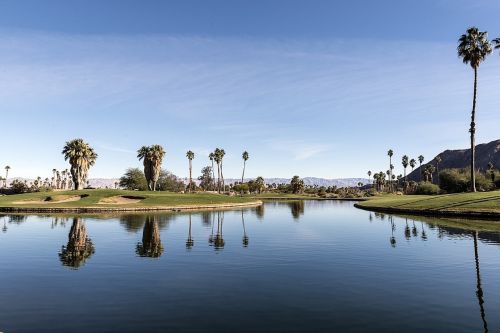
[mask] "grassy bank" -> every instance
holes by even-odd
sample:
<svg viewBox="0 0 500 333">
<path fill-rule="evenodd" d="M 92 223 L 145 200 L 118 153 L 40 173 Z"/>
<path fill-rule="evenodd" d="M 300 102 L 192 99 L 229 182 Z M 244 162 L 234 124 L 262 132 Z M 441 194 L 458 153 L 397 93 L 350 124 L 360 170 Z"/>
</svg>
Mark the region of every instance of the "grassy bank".
<svg viewBox="0 0 500 333">
<path fill-rule="evenodd" d="M 88 212 L 98 211 L 167 210 L 208 209 L 214 208 L 251 205 L 260 203 L 255 198 L 239 197 L 234 197 L 209 193 L 182 194 L 178 193 L 113 190 L 105 190 L 98 189 L 94 190 L 68 191 L 41 192 L 4 196 L 0 197 L 0 211 L 9 212 L 61 212 L 65 211 Z"/>
<path fill-rule="evenodd" d="M 377 196 L 365 201 L 357 203 L 355 206 L 359 208 L 390 213 L 406 213 L 424 215 L 447 216 L 463 216 L 493 218 L 500 218 L 500 191 L 487 192 L 465 193 L 429 196 L 423 195 L 403 195 L 405 196 L 389 195 Z"/>
</svg>

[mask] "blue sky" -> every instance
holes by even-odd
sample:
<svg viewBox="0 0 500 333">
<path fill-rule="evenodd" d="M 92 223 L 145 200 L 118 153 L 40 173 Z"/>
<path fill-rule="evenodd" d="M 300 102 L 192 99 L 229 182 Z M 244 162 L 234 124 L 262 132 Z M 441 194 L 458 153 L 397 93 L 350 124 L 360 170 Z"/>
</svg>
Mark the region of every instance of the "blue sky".
<svg viewBox="0 0 500 333">
<path fill-rule="evenodd" d="M 391 147 L 395 152 L 398 170 L 403 153 L 413 157 L 423 154 L 428 160 L 446 148 L 467 148 L 473 72 L 456 57 L 456 40 L 471 24 L 489 32 L 491 38 L 500 37 L 500 3 L 496 1 L 437 0 L 433 1 L 217 1 L 0 1 L 0 105 L 3 130 L 0 163 L 11 165 L 11 176 L 50 176 L 52 168 L 67 167 L 60 153 L 65 140 L 81 136 L 94 146 L 100 156 L 90 177 L 119 177 L 128 166 L 141 166 L 134 154 L 140 145 L 160 143 L 167 149 L 165 167 L 180 176 L 187 176 L 186 150 L 191 149 L 196 153 L 194 164 L 195 174 L 208 163 L 207 154 L 217 146 L 226 149 L 225 177 L 240 177 L 242 150 L 250 151 L 247 176 L 290 177 L 294 175 L 333 178 L 365 176 L 367 170 L 387 170 L 386 151 Z M 480 68 L 479 79 L 477 142 L 499 139 L 500 57 L 497 50 Z"/>
</svg>

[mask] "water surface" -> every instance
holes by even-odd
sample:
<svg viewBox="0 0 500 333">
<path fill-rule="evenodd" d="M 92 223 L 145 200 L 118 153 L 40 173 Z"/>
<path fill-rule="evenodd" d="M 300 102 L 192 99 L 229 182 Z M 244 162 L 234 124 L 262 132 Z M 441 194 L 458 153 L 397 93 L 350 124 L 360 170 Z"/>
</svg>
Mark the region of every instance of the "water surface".
<svg viewBox="0 0 500 333">
<path fill-rule="evenodd" d="M 322 201 L 270 202 L 259 208 L 219 212 L 151 214 L 132 214 L 113 217 L 0 216 L 3 231 L 0 235 L 0 332 L 165 332 L 345 332 L 499 332 L 500 328 L 500 237 L 497 225 L 476 227 L 464 221 L 410 218 L 378 214 L 356 209 L 350 202 Z"/>
</svg>

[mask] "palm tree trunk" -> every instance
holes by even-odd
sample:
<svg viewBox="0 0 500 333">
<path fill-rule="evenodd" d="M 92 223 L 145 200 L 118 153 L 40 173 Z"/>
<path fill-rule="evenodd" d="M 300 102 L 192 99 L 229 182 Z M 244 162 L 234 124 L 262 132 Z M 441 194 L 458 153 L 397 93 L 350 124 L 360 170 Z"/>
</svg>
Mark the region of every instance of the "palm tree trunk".
<svg viewBox="0 0 500 333">
<path fill-rule="evenodd" d="M 471 191 L 476 193 L 475 174 L 475 110 L 476 106 L 477 86 L 477 68 L 474 68 L 474 83 L 473 100 L 473 104 L 471 116 L 470 134 L 471 150 Z"/>
<path fill-rule="evenodd" d="M 244 164 L 243 169 L 241 182 L 243 185 L 245 171 L 246 163 L 245 159 L 244 161 Z"/>
<path fill-rule="evenodd" d="M 189 160 L 189 192 L 191 192 L 192 176 L 192 162 L 193 161 Z"/>
<path fill-rule="evenodd" d="M 219 194 L 220 192 L 220 176 L 221 172 L 220 168 L 220 164 L 221 163 L 217 162 L 218 171 L 217 186 L 217 190 Z"/>
<path fill-rule="evenodd" d="M 222 186 L 222 193 L 226 192 L 225 191 L 225 184 L 223 174 L 223 168 L 222 159 L 221 161 L 220 168 L 221 172 Z"/>
<path fill-rule="evenodd" d="M 215 177 L 214 164 L 213 160 L 211 161 L 212 165 L 212 175 L 213 177 L 212 182 L 215 190 Z"/>
</svg>

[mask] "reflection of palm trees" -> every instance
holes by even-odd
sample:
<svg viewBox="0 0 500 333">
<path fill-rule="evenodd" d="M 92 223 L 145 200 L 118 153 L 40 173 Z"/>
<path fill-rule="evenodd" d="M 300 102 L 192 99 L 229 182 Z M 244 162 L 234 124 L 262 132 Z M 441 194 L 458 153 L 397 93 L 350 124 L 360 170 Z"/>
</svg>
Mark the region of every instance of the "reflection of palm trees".
<svg viewBox="0 0 500 333">
<path fill-rule="evenodd" d="M 290 206 L 292 215 L 294 219 L 299 219 L 300 217 L 300 215 L 304 214 L 304 201 L 300 200 L 301 201 L 294 201 L 290 202 Z"/>
<path fill-rule="evenodd" d="M 4 224 L 2 230 L 3 233 L 6 233 L 8 229 L 7 227 L 5 217 L 4 219 Z"/>
<path fill-rule="evenodd" d="M 189 214 L 189 226 L 188 239 L 186 241 L 186 247 L 187 249 L 191 249 L 194 245 L 194 240 L 192 238 L 192 225 L 191 214 Z"/>
<path fill-rule="evenodd" d="M 244 247 L 248 247 L 249 241 L 249 239 L 246 233 L 246 230 L 244 218 L 244 213 L 242 209 L 241 214 L 243 229 L 243 237 L 242 242 Z"/>
<path fill-rule="evenodd" d="M 162 254 L 164 249 L 161 242 L 159 228 L 157 218 L 156 216 L 147 216 L 143 231 L 142 243 L 138 243 L 136 247 L 136 252 L 139 256 L 144 257 L 159 258 Z"/>
<path fill-rule="evenodd" d="M 211 235 L 209 237 L 209 241 L 208 239 L 209 245 L 212 245 L 214 241 L 214 228 L 215 220 L 214 222 L 215 217 L 215 213 L 212 213 L 211 230 Z"/>
<path fill-rule="evenodd" d="M 408 220 L 406 217 L 406 224 L 404 232 L 405 236 L 405 237 L 408 241 L 411 237 L 411 233 L 410 228 L 408 225 Z"/>
<path fill-rule="evenodd" d="M 396 229 L 396 227 L 393 220 L 392 216 L 390 217 L 391 229 L 391 234 L 390 243 L 393 248 L 397 247 L 396 246 L 396 238 L 394 237 L 394 233 Z"/>
<path fill-rule="evenodd" d="M 62 246 L 61 252 L 58 254 L 63 265 L 74 268 L 78 268 L 85 263 L 86 259 L 90 257 L 95 251 L 93 244 L 90 238 L 88 238 L 84 222 L 81 218 L 74 218 L 68 237 L 68 242 L 66 246 Z"/>
<path fill-rule="evenodd" d="M 486 333 L 488 332 L 487 321 L 486 321 L 484 305 L 483 292 L 481 282 L 480 271 L 478 251 L 478 243 L 477 239 L 478 233 L 476 230 L 473 234 L 474 245 L 475 261 L 476 271 L 477 285 L 477 289 L 476 294 L 478 301 L 480 309 L 481 318 L 483 323 L 484 332 Z"/>
<path fill-rule="evenodd" d="M 421 239 L 425 241 L 427 240 L 427 235 L 424 228 L 423 222 L 421 222 L 422 226 L 422 228 Z"/>
<path fill-rule="evenodd" d="M 418 231 L 415 225 L 415 221 L 413 219 L 413 223 L 412 232 L 413 237 L 417 237 L 418 235 Z"/>
<path fill-rule="evenodd" d="M 224 248 L 225 242 L 223 238 L 223 232 L 222 230 L 223 228 L 224 212 L 218 212 L 217 216 L 218 220 L 217 231 L 214 240 L 214 248 L 217 250 L 222 249 Z"/>
</svg>

